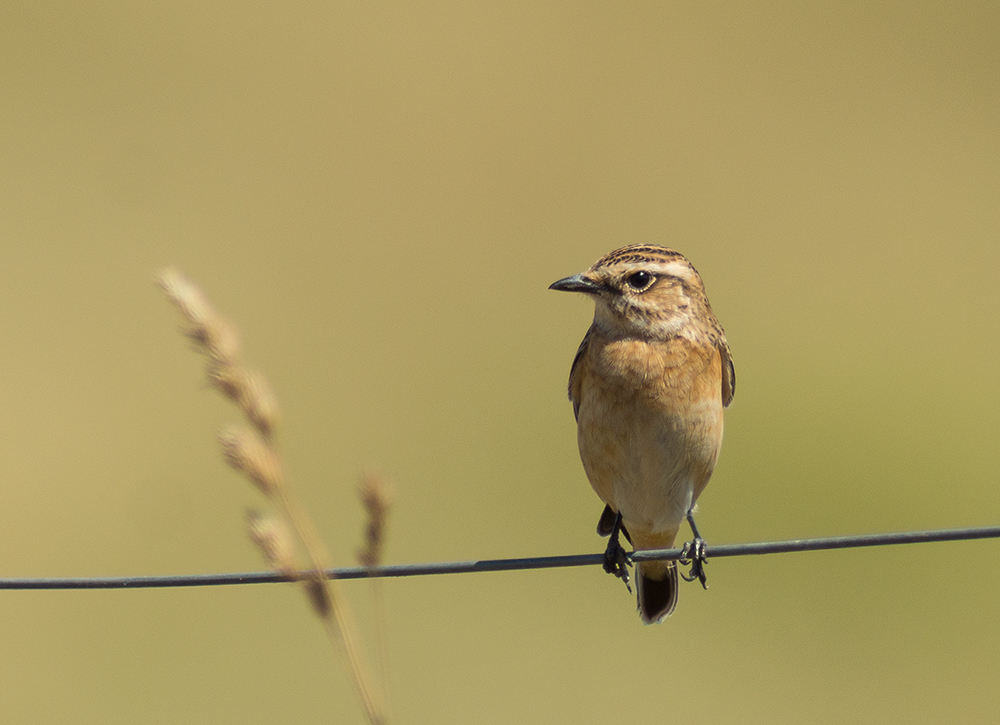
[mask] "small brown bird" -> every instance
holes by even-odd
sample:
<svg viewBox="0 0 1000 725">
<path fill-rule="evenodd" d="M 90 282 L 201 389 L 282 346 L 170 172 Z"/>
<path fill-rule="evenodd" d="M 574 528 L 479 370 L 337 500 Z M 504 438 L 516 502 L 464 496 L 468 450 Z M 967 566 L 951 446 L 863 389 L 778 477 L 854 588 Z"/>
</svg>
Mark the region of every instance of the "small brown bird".
<svg viewBox="0 0 1000 725">
<path fill-rule="evenodd" d="M 578 443 L 583 466 L 592 486 L 606 505 L 597 533 L 610 537 L 604 569 L 628 581 L 625 554 L 617 540 L 620 529 L 637 550 L 671 548 L 686 517 L 695 535 L 692 578 L 705 579 L 700 567 L 704 546 L 690 516 L 716 465 L 723 435 L 723 408 L 731 403 L 735 388 L 735 373 L 724 331 L 713 314 L 699 274 L 681 253 L 656 245 L 633 245 L 610 252 L 585 272 L 554 282 L 549 289 L 584 293 L 596 300 L 595 319 L 579 347 L 570 372 L 569 393 L 578 425 Z M 637 564 L 637 604 L 644 623 L 659 623 L 673 612 L 679 591 L 676 562 L 652 561 Z"/>
</svg>

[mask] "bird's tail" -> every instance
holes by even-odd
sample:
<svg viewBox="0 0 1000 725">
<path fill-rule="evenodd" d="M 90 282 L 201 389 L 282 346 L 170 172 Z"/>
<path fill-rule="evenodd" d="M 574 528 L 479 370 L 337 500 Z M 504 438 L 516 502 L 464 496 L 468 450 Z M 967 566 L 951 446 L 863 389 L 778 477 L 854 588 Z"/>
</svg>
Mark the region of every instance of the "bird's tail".
<svg viewBox="0 0 1000 725">
<path fill-rule="evenodd" d="M 636 583 L 638 607 L 642 621 L 646 624 L 661 623 L 664 619 L 672 614 L 676 606 L 678 597 L 678 575 L 676 562 L 650 561 L 638 563 L 636 569 Z"/>
</svg>

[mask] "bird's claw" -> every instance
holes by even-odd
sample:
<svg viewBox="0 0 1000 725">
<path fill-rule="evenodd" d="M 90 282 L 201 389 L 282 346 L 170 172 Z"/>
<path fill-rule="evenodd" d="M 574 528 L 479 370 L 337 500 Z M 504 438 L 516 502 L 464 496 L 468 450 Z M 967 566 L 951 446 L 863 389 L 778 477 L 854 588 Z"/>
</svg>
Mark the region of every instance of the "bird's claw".
<svg viewBox="0 0 1000 725">
<path fill-rule="evenodd" d="M 614 524 L 610 533 L 610 538 L 604 554 L 603 567 L 606 573 L 612 574 L 623 581 L 631 594 L 632 590 L 629 583 L 630 579 L 628 568 L 631 564 L 628 554 L 619 542 L 619 535 L 622 528 L 622 516 L 619 511 L 615 518 Z"/>
<path fill-rule="evenodd" d="M 604 557 L 603 567 L 606 573 L 612 574 L 616 577 L 622 579 L 629 591 L 631 592 L 629 567 L 631 562 L 625 549 L 616 541 L 610 543 L 605 552 Z"/>
<path fill-rule="evenodd" d="M 699 581 L 705 590 L 707 587 L 707 577 L 703 567 L 707 564 L 707 547 L 705 541 L 698 536 L 690 542 L 686 542 L 683 546 L 679 563 L 690 568 L 687 574 L 680 572 L 681 577 L 689 582 Z"/>
</svg>

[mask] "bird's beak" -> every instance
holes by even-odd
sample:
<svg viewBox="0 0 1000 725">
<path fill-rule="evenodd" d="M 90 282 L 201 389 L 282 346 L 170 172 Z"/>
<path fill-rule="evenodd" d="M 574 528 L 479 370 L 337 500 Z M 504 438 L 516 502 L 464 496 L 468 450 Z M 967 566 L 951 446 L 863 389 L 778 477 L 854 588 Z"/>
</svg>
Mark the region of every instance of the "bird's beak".
<svg viewBox="0 0 1000 725">
<path fill-rule="evenodd" d="M 590 294 L 598 294 L 602 289 L 599 284 L 583 276 L 583 274 L 578 274 L 556 281 L 549 286 L 549 289 L 560 291 L 589 293 Z"/>
</svg>

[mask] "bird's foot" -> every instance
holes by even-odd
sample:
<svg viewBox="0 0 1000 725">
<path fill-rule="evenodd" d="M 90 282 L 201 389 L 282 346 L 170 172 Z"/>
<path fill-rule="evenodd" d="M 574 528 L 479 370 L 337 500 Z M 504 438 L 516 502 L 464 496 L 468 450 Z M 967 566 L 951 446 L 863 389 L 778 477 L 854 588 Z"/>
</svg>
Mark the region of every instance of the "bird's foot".
<svg viewBox="0 0 1000 725">
<path fill-rule="evenodd" d="M 631 563 L 627 553 L 623 547 L 617 542 L 610 543 L 605 552 L 603 566 L 605 572 L 612 574 L 623 581 L 631 593 L 630 578 L 628 567 Z"/>
<path fill-rule="evenodd" d="M 698 580 L 707 591 L 707 577 L 703 567 L 707 564 L 707 546 L 705 540 L 701 537 L 693 517 L 694 507 L 687 513 L 687 520 L 692 530 L 693 540 L 684 544 L 679 563 L 685 566 L 691 565 L 688 574 L 680 573 L 681 577 L 690 582 Z"/>
<path fill-rule="evenodd" d="M 630 577 L 628 567 L 631 563 L 626 551 L 619 543 L 614 546 L 609 545 L 605 552 L 603 567 L 607 573 L 612 574 L 616 577 L 621 579 L 631 594 Z"/>
<path fill-rule="evenodd" d="M 631 563 L 627 553 L 619 541 L 619 534 L 622 527 L 622 519 L 620 511 L 616 517 L 604 555 L 603 567 L 606 573 L 612 574 L 616 577 L 622 579 L 631 594 L 629 567 Z"/>
<path fill-rule="evenodd" d="M 680 572 L 681 577 L 690 582 L 699 581 L 705 590 L 707 587 L 707 578 L 704 567 L 707 563 L 707 546 L 705 541 L 698 536 L 691 541 L 684 544 L 679 562 L 683 566 L 691 566 L 687 574 Z"/>
</svg>

